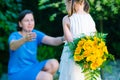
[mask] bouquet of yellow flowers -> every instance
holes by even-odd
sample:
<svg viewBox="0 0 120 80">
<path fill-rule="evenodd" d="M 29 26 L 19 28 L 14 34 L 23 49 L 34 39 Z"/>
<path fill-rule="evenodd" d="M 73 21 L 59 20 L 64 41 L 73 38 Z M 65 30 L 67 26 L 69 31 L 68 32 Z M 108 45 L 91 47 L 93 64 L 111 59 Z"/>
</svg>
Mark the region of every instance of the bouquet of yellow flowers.
<svg viewBox="0 0 120 80">
<path fill-rule="evenodd" d="M 112 54 L 109 54 L 108 50 L 107 49 L 106 42 L 105 44 L 105 39 L 107 34 L 100 33 L 96 33 L 96 34 L 88 36 L 84 35 L 81 37 L 76 39 L 72 42 L 68 43 L 69 46 L 73 54 L 72 53 L 72 57 L 76 63 L 80 65 L 82 69 L 85 74 L 86 79 L 84 80 L 96 80 L 97 77 L 100 76 L 100 69 L 109 58 L 114 58 Z"/>
</svg>

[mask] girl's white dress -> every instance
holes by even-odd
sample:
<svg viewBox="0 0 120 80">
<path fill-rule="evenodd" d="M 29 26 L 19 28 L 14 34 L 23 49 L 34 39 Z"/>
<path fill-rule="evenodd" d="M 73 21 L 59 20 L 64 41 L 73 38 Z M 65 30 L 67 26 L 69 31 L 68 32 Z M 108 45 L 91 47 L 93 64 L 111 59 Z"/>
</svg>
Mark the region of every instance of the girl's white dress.
<svg viewBox="0 0 120 80">
<path fill-rule="evenodd" d="M 67 42 L 66 42 L 64 47 L 63 50 L 61 57 L 59 72 L 60 72 L 59 79 L 60 80 L 84 80 L 85 78 L 84 79 L 84 74 L 83 74 L 81 69 L 79 65 L 78 67 L 77 63 L 76 65 L 72 58 L 70 58 L 71 54 L 72 54 L 68 46 L 66 46 Z M 78 38 L 76 37 L 80 36 L 81 33 L 83 33 L 87 35 L 88 35 L 92 32 L 95 32 L 96 31 L 95 24 L 94 20 L 92 19 L 91 15 L 86 13 L 87 14 L 82 14 L 74 13 L 73 15 L 69 17 L 70 21 L 70 30 L 73 36 L 73 38 Z M 101 80 L 101 77 L 98 77 L 97 80 Z"/>
</svg>

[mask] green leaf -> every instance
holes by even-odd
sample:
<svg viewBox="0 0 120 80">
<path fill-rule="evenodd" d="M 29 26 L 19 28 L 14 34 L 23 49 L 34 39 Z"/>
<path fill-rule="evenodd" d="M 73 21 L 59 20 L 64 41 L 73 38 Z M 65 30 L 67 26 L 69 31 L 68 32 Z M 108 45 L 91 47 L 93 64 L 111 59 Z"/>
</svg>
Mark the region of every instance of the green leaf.
<svg viewBox="0 0 120 80">
<path fill-rule="evenodd" d="M 47 2 L 49 2 L 49 0 L 39 0 L 39 4 L 37 5 L 42 5 Z"/>
<path fill-rule="evenodd" d="M 57 15 L 56 13 L 55 13 L 51 15 L 49 19 L 50 21 L 54 21 L 54 20 Z"/>
</svg>

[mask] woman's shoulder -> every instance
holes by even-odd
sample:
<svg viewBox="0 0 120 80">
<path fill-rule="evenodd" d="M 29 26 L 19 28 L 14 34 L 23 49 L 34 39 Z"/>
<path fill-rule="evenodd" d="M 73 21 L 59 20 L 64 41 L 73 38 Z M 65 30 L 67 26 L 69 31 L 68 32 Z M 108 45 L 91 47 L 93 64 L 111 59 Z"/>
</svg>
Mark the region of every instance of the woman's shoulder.
<svg viewBox="0 0 120 80">
<path fill-rule="evenodd" d="M 42 31 L 35 29 L 34 28 L 32 32 L 39 33 L 44 33 Z"/>
<path fill-rule="evenodd" d="M 9 40 L 15 39 L 21 36 L 17 31 L 16 32 L 12 32 L 9 36 L 8 40 L 11 41 Z"/>
<path fill-rule="evenodd" d="M 39 30 L 35 29 L 31 32 L 34 32 L 38 35 L 47 35 L 45 33 Z"/>
<path fill-rule="evenodd" d="M 18 32 L 16 30 L 15 32 L 13 32 L 9 35 L 18 35 Z"/>
</svg>

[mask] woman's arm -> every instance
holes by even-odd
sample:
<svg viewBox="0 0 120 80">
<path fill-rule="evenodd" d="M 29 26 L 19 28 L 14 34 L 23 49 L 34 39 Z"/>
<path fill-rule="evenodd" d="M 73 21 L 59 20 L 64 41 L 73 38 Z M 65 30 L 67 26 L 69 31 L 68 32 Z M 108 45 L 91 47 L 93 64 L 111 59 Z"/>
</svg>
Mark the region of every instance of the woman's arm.
<svg viewBox="0 0 120 80">
<path fill-rule="evenodd" d="M 32 41 L 36 36 L 36 34 L 31 32 L 32 33 L 27 33 L 24 37 L 18 40 L 12 40 L 10 43 L 10 48 L 11 50 L 15 50 L 21 46 L 23 44 L 28 41 Z"/>
<path fill-rule="evenodd" d="M 56 37 L 45 36 L 42 41 L 42 43 L 49 45 L 57 46 L 63 43 L 64 41 L 65 40 L 69 42 L 72 42 L 73 40 L 72 34 L 71 33 L 69 29 L 69 21 L 68 16 L 66 16 L 64 17 L 62 23 L 63 21 L 63 27 L 64 37 L 58 37 L 54 38 Z"/>
<path fill-rule="evenodd" d="M 70 21 L 68 17 L 69 16 L 66 16 L 64 17 L 62 23 L 63 21 L 63 28 L 65 39 L 66 41 L 71 42 L 73 41 L 73 39 L 72 35 L 70 31 Z"/>
<path fill-rule="evenodd" d="M 63 43 L 64 41 L 64 37 L 63 36 L 61 37 L 55 37 L 47 36 L 47 35 L 42 39 L 42 43 L 49 45 L 56 46 L 57 46 Z"/>
<path fill-rule="evenodd" d="M 20 46 L 26 42 L 26 39 L 24 37 L 18 40 L 12 40 L 10 43 L 10 48 L 11 50 L 15 50 L 20 47 Z"/>
</svg>

